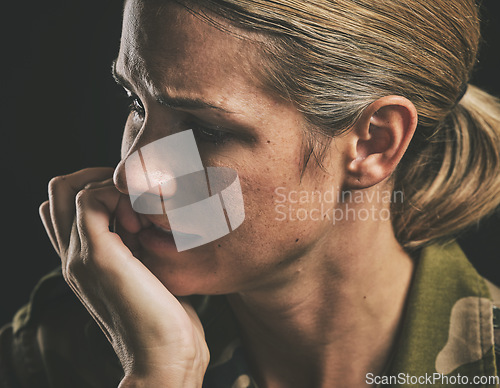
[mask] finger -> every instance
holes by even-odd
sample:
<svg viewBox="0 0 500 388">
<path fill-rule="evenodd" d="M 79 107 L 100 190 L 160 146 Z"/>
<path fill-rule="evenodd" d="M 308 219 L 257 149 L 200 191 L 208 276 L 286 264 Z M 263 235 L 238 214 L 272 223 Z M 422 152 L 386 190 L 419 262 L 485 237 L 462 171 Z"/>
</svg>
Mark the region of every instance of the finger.
<svg viewBox="0 0 500 388">
<path fill-rule="evenodd" d="M 76 197 L 76 221 L 78 232 L 81 242 L 83 249 L 89 251 L 93 257 L 97 257 L 102 256 L 107 257 L 112 255 L 117 256 L 121 255 L 130 256 L 131 254 L 120 238 L 117 233 L 110 231 L 110 224 L 114 218 L 116 209 L 122 195 L 115 187 L 108 186 L 95 189 L 86 189 L 79 192 Z"/>
<path fill-rule="evenodd" d="M 122 194 L 117 205 L 114 216 L 113 231 L 119 235 L 124 243 L 132 253 L 135 256 L 140 253 L 141 247 L 136 234 L 142 229 L 142 224 L 137 213 L 133 210 L 129 197 Z"/>
<path fill-rule="evenodd" d="M 137 292 L 137 287 L 147 284 L 148 294 L 154 289 L 160 293 L 165 294 L 165 287 L 132 253 L 122 240 L 119 235 L 109 230 L 109 223 L 113 216 L 122 195 L 115 187 L 104 187 L 99 189 L 85 190 L 78 193 L 77 200 L 77 221 L 82 247 L 82 252 L 89 252 L 85 265 L 89 270 L 89 264 L 103 281 L 101 284 L 121 290 L 119 297 L 130 301 L 142 298 L 141 292 Z M 175 298 L 169 292 L 164 303 L 173 303 L 181 306 Z"/>
<path fill-rule="evenodd" d="M 113 172 L 113 168 L 89 168 L 64 176 L 53 178 L 49 184 L 50 217 L 52 222 L 57 242 L 60 252 L 66 250 L 68 246 L 71 229 L 75 213 L 75 197 L 78 192 L 90 182 L 101 181 L 110 177 Z"/>
<path fill-rule="evenodd" d="M 91 279 L 88 278 L 89 274 L 79 270 L 83 268 L 85 261 L 85 256 L 88 252 L 83 251 L 76 219 L 73 223 L 72 230 L 71 239 L 68 251 L 68 255 L 64 255 L 61 259 L 63 276 L 66 282 L 85 307 L 100 326 L 109 338 L 109 334 L 101 324 L 102 319 L 108 322 L 112 320 L 108 310 L 104 301 L 100 298 L 91 302 L 87 300 L 89 283 L 92 288 L 91 294 L 95 293 L 99 294 L 99 282 L 95 283 L 97 277 L 90 273 Z"/>
<path fill-rule="evenodd" d="M 76 218 L 81 241 L 83 241 L 95 244 L 103 239 L 110 238 L 114 239 L 119 236 L 109 230 L 110 224 L 114 218 L 114 214 L 120 200 L 121 194 L 114 186 L 106 186 L 94 189 L 86 189 L 82 190 L 77 194 L 75 202 L 76 204 Z M 112 234 L 116 237 L 111 237 Z"/>
<path fill-rule="evenodd" d="M 89 190 L 106 187 L 110 186 L 114 186 L 113 178 L 110 178 L 100 182 L 91 182 L 84 186 L 83 190 Z M 110 222 L 110 227 L 114 232 L 114 222 Z"/>
<path fill-rule="evenodd" d="M 92 182 L 85 185 L 83 189 L 95 189 L 108 186 L 114 186 L 113 179 L 114 178 L 110 178 L 102 181 Z"/>
<path fill-rule="evenodd" d="M 49 201 L 46 201 L 40 205 L 39 210 L 39 214 L 45 229 L 52 244 L 56 252 L 59 254 L 59 248 L 54 228 L 52 222 L 50 214 L 50 206 Z"/>
<path fill-rule="evenodd" d="M 131 202 L 128 196 L 121 195 L 115 213 L 115 221 L 117 225 L 122 227 L 126 231 L 131 234 L 136 234 L 141 230 L 143 226 L 141 222 L 137 213 L 133 210 Z"/>
<path fill-rule="evenodd" d="M 68 265 L 69 278 L 76 279 L 77 287 L 86 288 L 87 295 L 92 294 L 94 298 L 88 297 L 92 304 L 103 320 L 115 328 L 111 332 L 119 331 L 121 327 L 114 327 L 113 316 L 122 316 L 124 311 L 139 312 L 141 317 L 156 317 L 159 310 L 167 314 L 159 321 L 155 319 L 133 320 L 128 323 L 130 332 L 134 333 L 138 343 L 148 343 L 151 339 L 151 333 L 171 333 L 173 328 L 184 328 L 191 324 L 191 320 L 180 303 L 142 262 L 136 258 L 123 242 L 119 235 L 109 230 L 109 223 L 115 212 L 122 195 L 115 187 L 108 186 L 95 189 L 82 190 L 76 197 L 76 220 L 81 241 L 81 255 L 71 255 Z M 181 341 L 179 336 L 167 336 L 162 339 L 161 343 L 154 344 L 161 348 Z M 90 280 L 92 280 L 92 288 L 88 289 Z"/>
</svg>

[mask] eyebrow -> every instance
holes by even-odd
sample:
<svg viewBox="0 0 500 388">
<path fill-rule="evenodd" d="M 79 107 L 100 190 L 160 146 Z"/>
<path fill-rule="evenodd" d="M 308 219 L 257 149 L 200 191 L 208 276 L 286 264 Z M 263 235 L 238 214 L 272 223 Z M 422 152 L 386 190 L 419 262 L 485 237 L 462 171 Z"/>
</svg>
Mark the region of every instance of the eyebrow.
<svg viewBox="0 0 500 388">
<path fill-rule="evenodd" d="M 174 97 L 166 95 L 161 95 L 156 97 L 156 101 L 162 105 L 170 108 L 177 109 L 194 110 L 213 109 L 227 113 L 234 113 L 223 108 L 209 103 L 200 99 L 195 98 L 179 97 Z M 112 75 L 116 83 L 131 91 L 134 89 L 129 81 L 122 75 L 117 71 L 116 64 L 117 60 L 114 60 L 112 64 L 112 70 L 111 68 Z"/>
</svg>

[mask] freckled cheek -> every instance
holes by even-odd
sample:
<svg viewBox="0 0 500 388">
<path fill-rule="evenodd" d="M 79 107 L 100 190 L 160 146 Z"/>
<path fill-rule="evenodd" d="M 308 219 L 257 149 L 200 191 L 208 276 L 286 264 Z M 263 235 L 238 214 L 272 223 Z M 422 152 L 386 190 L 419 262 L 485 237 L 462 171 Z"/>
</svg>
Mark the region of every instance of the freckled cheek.
<svg viewBox="0 0 500 388">
<path fill-rule="evenodd" d="M 244 222 L 238 229 L 226 236 L 225 240 L 221 243 L 220 254 L 226 258 L 221 261 L 238 262 L 242 266 L 248 269 L 253 268 L 260 268 L 280 261 L 297 254 L 297 250 L 304 250 L 314 240 L 315 232 L 311 227 L 315 226 L 307 223 L 290 220 L 282 220 L 278 219 L 279 214 L 276 212 L 274 200 L 271 195 L 262 195 L 262 190 L 248 198 L 245 207 L 246 218 Z"/>
<path fill-rule="evenodd" d="M 245 208 L 248 208 L 254 211 L 264 211 L 269 209 L 274 201 L 274 193 L 276 186 L 274 185 L 275 177 L 268 175 L 266 180 L 248 179 L 244 173 L 239 173 L 240 181 L 245 204 Z"/>
<path fill-rule="evenodd" d="M 244 198 L 245 210 L 245 220 L 242 226 L 246 231 L 249 238 L 254 237 L 263 241 L 268 237 L 274 238 L 280 231 L 282 227 L 287 228 L 291 226 L 283 223 L 277 219 L 276 206 L 277 205 L 275 191 L 277 186 L 273 185 L 269 185 L 269 181 L 259 184 L 256 182 L 250 185 L 246 184 L 242 185 L 242 190 Z"/>
<path fill-rule="evenodd" d="M 250 278 L 254 274 L 262 275 L 262 269 L 269 270 L 278 263 L 291 257 L 295 257 L 308 248 L 317 239 L 317 223 L 301 222 L 287 219 L 285 220 L 279 219 L 276 209 L 276 185 L 271 185 L 272 177 L 267 181 L 254 181 L 250 185 L 243 174 L 242 183 L 245 205 L 245 220 L 239 228 L 215 243 L 215 254 L 219 263 L 229 272 L 234 275 L 234 268 L 245 269 L 240 273 L 246 273 Z"/>
<path fill-rule="evenodd" d="M 303 190 L 310 192 L 317 190 L 324 192 L 325 188 L 314 185 L 304 186 L 297 185 L 296 178 L 287 179 L 286 175 L 280 176 L 274 176 L 270 173 L 265 180 L 242 180 L 242 190 L 244 195 L 246 216 L 244 225 L 253 233 L 258 234 L 263 241 L 269 238 L 275 241 L 292 239 L 294 243 L 297 238 L 304 243 L 320 235 L 329 225 L 328 218 L 323 219 L 323 215 L 330 215 L 335 204 L 327 203 L 321 203 L 316 200 L 299 201 L 299 193 Z M 288 194 L 295 193 L 289 201 Z M 331 186 L 327 187 L 331 190 Z"/>
</svg>

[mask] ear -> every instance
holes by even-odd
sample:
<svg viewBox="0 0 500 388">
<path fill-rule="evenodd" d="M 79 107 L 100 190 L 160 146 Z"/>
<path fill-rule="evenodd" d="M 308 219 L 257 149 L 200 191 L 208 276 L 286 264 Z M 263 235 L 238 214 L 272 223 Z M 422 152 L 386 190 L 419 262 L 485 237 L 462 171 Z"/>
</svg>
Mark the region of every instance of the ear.
<svg viewBox="0 0 500 388">
<path fill-rule="evenodd" d="M 418 122 L 418 116 L 415 106 L 407 99 L 400 96 L 385 96 L 368 106 L 344 139 L 346 147 L 346 172 L 344 185 L 348 189 L 360 189 L 369 187 L 381 182 L 391 175 L 403 156 L 412 138 Z"/>
</svg>

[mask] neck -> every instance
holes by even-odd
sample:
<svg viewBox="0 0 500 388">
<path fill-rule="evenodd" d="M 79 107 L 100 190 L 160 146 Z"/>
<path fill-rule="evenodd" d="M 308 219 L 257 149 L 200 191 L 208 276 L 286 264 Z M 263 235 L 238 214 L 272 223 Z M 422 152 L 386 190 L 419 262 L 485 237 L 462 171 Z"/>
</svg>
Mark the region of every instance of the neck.
<svg viewBox="0 0 500 388">
<path fill-rule="evenodd" d="M 340 250 L 340 242 L 322 243 L 287 269 L 287 281 L 271 286 L 228 296 L 229 302 L 240 324 L 242 335 L 255 376 L 262 387 L 313 387 L 364 386 L 366 373 L 382 374 L 388 362 L 396 340 L 413 271 L 413 262 L 396 241 L 390 225 L 379 225 L 364 225 L 364 231 L 357 225 L 358 236 L 352 237 L 356 244 L 347 244 Z M 383 228 L 391 228 L 390 234 Z"/>
</svg>

